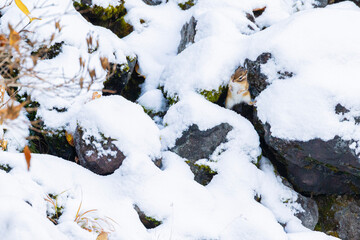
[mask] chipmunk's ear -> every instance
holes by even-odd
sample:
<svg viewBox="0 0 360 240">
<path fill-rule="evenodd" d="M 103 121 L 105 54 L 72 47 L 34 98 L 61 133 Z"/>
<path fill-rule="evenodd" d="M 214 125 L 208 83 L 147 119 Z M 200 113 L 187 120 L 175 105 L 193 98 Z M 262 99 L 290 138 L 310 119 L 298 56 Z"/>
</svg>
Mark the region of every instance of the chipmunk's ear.
<svg viewBox="0 0 360 240">
<path fill-rule="evenodd" d="M 248 72 L 247 68 L 245 71 L 245 74 L 249 73 Z"/>
</svg>

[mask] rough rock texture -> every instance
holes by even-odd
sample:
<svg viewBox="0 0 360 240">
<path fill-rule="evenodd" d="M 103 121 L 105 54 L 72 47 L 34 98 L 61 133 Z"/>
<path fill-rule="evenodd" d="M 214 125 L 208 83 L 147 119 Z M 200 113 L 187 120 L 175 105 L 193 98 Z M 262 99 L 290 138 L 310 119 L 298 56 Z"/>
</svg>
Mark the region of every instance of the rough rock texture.
<svg viewBox="0 0 360 240">
<path fill-rule="evenodd" d="M 113 144 L 113 140 L 109 138 L 102 141 L 98 142 L 94 139 L 90 139 L 90 144 L 87 144 L 83 137 L 84 133 L 81 127 L 77 127 L 74 137 L 75 148 L 78 155 L 80 165 L 88 169 L 97 174 L 102 175 L 107 175 L 112 173 L 121 166 L 122 163 L 125 158 L 124 154 Z M 95 144 L 101 144 L 102 148 L 106 151 L 112 152 L 105 154 L 100 154 L 98 150 L 95 146 Z"/>
<path fill-rule="evenodd" d="M 220 144 L 225 142 L 227 134 L 232 130 L 232 126 L 226 123 L 223 123 L 205 131 L 200 131 L 197 125 L 190 126 L 176 142 L 175 146 L 171 150 L 183 158 L 186 158 L 191 169 L 195 176 L 194 180 L 201 184 L 206 185 L 210 182 L 212 178 L 216 173 L 207 166 L 195 164 L 197 160 L 201 159 L 208 158 Z"/>
<path fill-rule="evenodd" d="M 295 216 L 299 218 L 302 222 L 302 225 L 312 230 L 314 230 L 317 223 L 318 223 L 319 217 L 318 207 L 316 201 L 310 198 L 308 198 L 300 194 L 298 194 L 298 198 L 296 202 L 300 204 L 304 210 L 304 212 L 300 212 L 295 214 Z"/>
<path fill-rule="evenodd" d="M 144 0 L 142 1 L 149 5 L 158 5 L 162 3 L 164 1 L 162 0 Z"/>
<path fill-rule="evenodd" d="M 341 238 L 343 240 L 356 240 L 360 239 L 360 201 L 359 197 L 349 196 L 320 196 L 316 199 L 318 203 L 319 207 L 320 218 L 316 230 L 322 231 L 334 236 Z"/>
<path fill-rule="evenodd" d="M 245 60 L 245 67 L 248 71 L 248 75 L 249 89 L 250 92 L 252 97 L 257 97 L 261 91 L 262 92 L 268 85 L 267 81 L 267 76 L 261 72 L 261 66 L 262 64 L 266 64 L 271 57 L 272 57 L 271 53 L 264 53 L 257 57 L 256 61 L 252 61 L 248 59 Z"/>
<path fill-rule="evenodd" d="M 196 34 L 196 28 L 197 22 L 195 18 L 193 17 L 191 17 L 190 21 L 187 23 L 185 23 L 181 30 L 181 38 L 180 43 L 178 47 L 178 54 L 182 52 L 187 46 L 188 44 L 193 43 L 194 43 L 194 39 Z"/>
</svg>

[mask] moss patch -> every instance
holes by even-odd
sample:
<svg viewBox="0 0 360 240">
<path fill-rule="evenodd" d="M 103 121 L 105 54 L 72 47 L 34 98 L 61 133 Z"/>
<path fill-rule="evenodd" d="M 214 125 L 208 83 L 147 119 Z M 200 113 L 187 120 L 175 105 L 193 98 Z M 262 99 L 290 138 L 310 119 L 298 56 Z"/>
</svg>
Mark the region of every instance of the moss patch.
<svg viewBox="0 0 360 240">
<path fill-rule="evenodd" d="M 193 0 L 188 0 L 187 2 L 183 3 L 179 3 L 178 5 L 182 10 L 186 10 L 191 8 L 191 7 L 195 5 L 195 1 Z"/>
<path fill-rule="evenodd" d="M 204 96 L 207 100 L 214 103 L 218 102 L 221 95 L 222 95 L 226 88 L 226 86 L 221 86 L 216 90 L 210 90 L 212 91 L 205 90 L 201 90 L 199 93 Z"/>
<path fill-rule="evenodd" d="M 133 27 L 125 21 L 124 17 L 127 12 L 124 6 L 124 0 L 121 0 L 119 6 L 114 6 L 110 5 L 106 8 L 96 5 L 91 7 L 86 4 L 74 1 L 74 7 L 90 22 L 95 25 L 101 26 L 109 29 L 116 34 L 119 38 L 125 37 L 133 31 Z"/>
</svg>

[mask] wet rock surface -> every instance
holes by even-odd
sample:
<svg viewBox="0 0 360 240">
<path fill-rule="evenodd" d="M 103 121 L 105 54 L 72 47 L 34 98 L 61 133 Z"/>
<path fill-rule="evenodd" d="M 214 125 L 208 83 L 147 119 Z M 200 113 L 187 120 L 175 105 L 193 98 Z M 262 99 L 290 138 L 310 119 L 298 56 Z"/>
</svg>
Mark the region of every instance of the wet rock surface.
<svg viewBox="0 0 360 240">
<path fill-rule="evenodd" d="M 188 160 L 187 162 L 195 176 L 194 180 L 203 185 L 207 185 L 211 180 L 216 173 L 210 169 L 210 167 L 203 165 L 197 165 L 195 161 L 208 158 L 215 150 L 220 144 L 226 142 L 226 137 L 228 133 L 232 130 L 232 126 L 226 123 L 223 123 L 219 125 L 207 130 L 203 131 L 199 130 L 198 126 L 194 124 L 190 126 L 176 142 L 175 147 L 172 148 L 171 151 Z"/>
<path fill-rule="evenodd" d="M 125 158 L 125 156 L 113 143 L 114 140 L 110 138 L 104 138 L 100 143 L 93 138 L 91 138 L 89 142 L 83 139 L 84 133 L 81 127 L 77 127 L 74 137 L 75 148 L 78 155 L 80 165 L 99 175 L 107 175 L 112 173 L 121 166 L 122 163 Z M 98 149 L 97 145 L 101 145 L 101 150 Z"/>
</svg>

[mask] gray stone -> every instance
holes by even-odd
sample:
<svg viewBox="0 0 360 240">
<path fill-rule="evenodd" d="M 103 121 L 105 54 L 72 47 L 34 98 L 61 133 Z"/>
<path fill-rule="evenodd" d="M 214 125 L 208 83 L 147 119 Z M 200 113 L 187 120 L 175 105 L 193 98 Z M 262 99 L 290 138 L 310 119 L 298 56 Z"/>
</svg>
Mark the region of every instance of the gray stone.
<svg viewBox="0 0 360 240">
<path fill-rule="evenodd" d="M 149 5 L 154 5 L 152 6 L 156 5 L 159 5 L 163 2 L 165 1 L 163 0 L 144 0 L 142 1 Z"/>
<path fill-rule="evenodd" d="M 298 198 L 296 202 L 300 204 L 304 210 L 304 212 L 299 212 L 294 215 L 299 218 L 302 222 L 302 225 L 309 229 L 314 230 L 316 225 L 318 222 L 319 216 L 317 202 L 312 199 L 304 196 L 300 194 L 298 194 Z"/>
<path fill-rule="evenodd" d="M 172 148 L 171 151 L 188 160 L 187 162 L 195 176 L 194 180 L 203 185 L 207 185 L 211 180 L 216 173 L 207 166 L 200 166 L 195 164 L 197 160 L 209 158 L 209 157 L 215 150 L 220 144 L 226 142 L 226 137 L 228 133 L 234 128 L 227 123 L 223 123 L 205 131 L 200 131 L 197 125 L 190 126 L 176 142 L 175 147 Z"/>
<path fill-rule="evenodd" d="M 180 43 L 178 47 L 178 54 L 182 52 L 190 43 L 194 43 L 194 41 L 196 33 L 196 28 L 197 22 L 195 18 L 193 17 L 191 17 L 190 21 L 187 23 L 185 23 L 181 30 L 181 38 Z"/>
<path fill-rule="evenodd" d="M 100 142 L 94 139 L 95 138 L 90 138 L 90 144 L 87 144 L 83 137 L 84 133 L 81 127 L 78 126 L 75 133 L 74 138 L 75 147 L 79 160 L 80 165 L 88 169 L 97 174 L 102 175 L 107 175 L 112 173 L 121 166 L 122 163 L 126 156 L 113 144 L 113 139 L 109 138 L 105 138 Z M 116 154 L 107 153 L 106 155 L 100 154 L 94 143 L 98 143 L 102 146 L 103 150 L 112 152 Z"/>
</svg>

